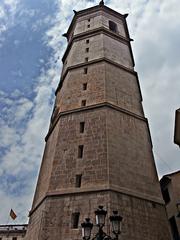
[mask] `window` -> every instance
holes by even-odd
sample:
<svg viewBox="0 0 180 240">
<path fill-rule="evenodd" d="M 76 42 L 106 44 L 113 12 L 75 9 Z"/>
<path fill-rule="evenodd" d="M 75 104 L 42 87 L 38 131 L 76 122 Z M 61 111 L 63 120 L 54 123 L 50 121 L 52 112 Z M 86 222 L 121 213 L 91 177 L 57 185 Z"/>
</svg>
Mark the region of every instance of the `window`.
<svg viewBox="0 0 180 240">
<path fill-rule="evenodd" d="M 89 44 L 89 39 L 87 39 L 86 42 L 86 44 Z"/>
<path fill-rule="evenodd" d="M 117 24 L 112 21 L 109 21 L 109 29 L 114 32 L 117 33 Z"/>
<path fill-rule="evenodd" d="M 82 158 L 83 157 L 83 153 L 84 145 L 79 145 L 78 148 L 78 158 Z"/>
<path fill-rule="evenodd" d="M 72 228 L 77 229 L 78 228 L 79 220 L 80 213 L 78 212 L 74 212 L 76 213 L 72 213 Z"/>
<path fill-rule="evenodd" d="M 76 188 L 80 188 L 81 186 L 81 184 L 82 174 L 78 175 L 76 175 L 76 181 L 75 186 Z"/>
<path fill-rule="evenodd" d="M 90 18 L 89 17 L 88 22 L 90 22 Z"/>
<path fill-rule="evenodd" d="M 84 133 L 85 123 L 86 122 L 80 122 L 80 133 Z"/>
<path fill-rule="evenodd" d="M 89 48 L 86 48 L 86 52 L 89 52 Z"/>
<path fill-rule="evenodd" d="M 166 204 L 168 204 L 170 201 L 170 197 L 169 192 L 167 187 L 165 190 L 164 188 L 162 192 L 163 198 Z"/>
<path fill-rule="evenodd" d="M 87 90 L 87 83 L 83 83 L 83 90 Z"/>
<path fill-rule="evenodd" d="M 84 68 L 84 74 L 87 74 L 88 70 L 88 68 Z"/>
<path fill-rule="evenodd" d="M 17 237 L 13 237 L 12 240 L 17 240 Z"/>
<path fill-rule="evenodd" d="M 90 24 L 89 25 L 88 23 L 87 28 L 90 28 Z"/>
<path fill-rule="evenodd" d="M 87 56 L 85 59 L 85 62 L 89 62 L 87 61 L 89 60 Z"/>
<path fill-rule="evenodd" d="M 82 106 L 86 106 L 86 100 L 82 100 L 81 105 Z"/>
</svg>

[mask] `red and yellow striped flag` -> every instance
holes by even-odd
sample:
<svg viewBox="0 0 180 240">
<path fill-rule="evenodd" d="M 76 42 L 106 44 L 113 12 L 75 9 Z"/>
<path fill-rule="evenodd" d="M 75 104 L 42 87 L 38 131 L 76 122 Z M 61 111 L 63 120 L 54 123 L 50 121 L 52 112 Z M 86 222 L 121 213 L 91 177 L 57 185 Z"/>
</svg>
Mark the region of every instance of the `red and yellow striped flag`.
<svg viewBox="0 0 180 240">
<path fill-rule="evenodd" d="M 14 221 L 17 217 L 17 216 L 15 212 L 11 209 L 10 212 L 10 216 Z"/>
</svg>

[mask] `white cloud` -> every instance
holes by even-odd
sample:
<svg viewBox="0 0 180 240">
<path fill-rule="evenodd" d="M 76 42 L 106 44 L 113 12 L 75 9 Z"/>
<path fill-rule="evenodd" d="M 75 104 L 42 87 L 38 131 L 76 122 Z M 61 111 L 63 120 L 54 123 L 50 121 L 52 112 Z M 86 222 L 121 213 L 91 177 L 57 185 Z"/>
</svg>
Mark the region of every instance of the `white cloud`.
<svg viewBox="0 0 180 240">
<path fill-rule="evenodd" d="M 3 7 L 1 5 L 0 7 L 0 19 L 5 17 L 5 12 Z"/>
<path fill-rule="evenodd" d="M 11 93 L 12 98 L 19 98 L 22 94 L 20 90 L 16 89 Z M 4 94 L 3 92 L 2 94 Z"/>
<path fill-rule="evenodd" d="M 143 14 L 143 16 L 139 22 L 133 37 L 136 39 L 133 45 L 135 52 L 137 70 L 139 74 L 144 100 L 144 107 L 146 114 L 149 119 L 157 165 L 160 177 L 163 174 L 179 169 L 180 165 L 178 160 L 180 155 L 179 151 L 173 143 L 174 114 L 175 110 L 179 105 L 179 95 L 180 83 L 179 79 L 180 69 L 179 57 L 180 51 L 177 43 L 180 41 L 180 31 L 179 27 L 180 23 L 179 17 L 180 13 L 180 6 L 176 0 L 172 2 L 167 1 L 163 1 L 149 1 L 146 7 L 146 10 Z"/>
<path fill-rule="evenodd" d="M 17 141 L 19 140 L 19 136 L 17 135 L 16 130 L 5 125 L 7 124 L 5 122 L 1 123 L 3 122 L 0 122 L 0 136 L 2 136 L 1 139 L 0 143 L 0 147 L 7 147 L 13 144 L 15 142 L 13 141 Z"/>
<path fill-rule="evenodd" d="M 49 16 L 44 17 L 46 18 L 36 20 L 32 25 L 32 31 L 36 32 L 37 31 L 43 27 L 43 26 L 48 24 L 52 22 L 53 22 L 53 21 L 52 17 L 48 15 Z"/>
<path fill-rule="evenodd" d="M 136 68 L 139 74 L 142 88 L 144 102 L 143 102 L 146 114 L 149 119 L 154 146 L 154 154 L 162 157 L 156 157 L 156 161 L 159 173 L 160 176 L 170 171 L 180 168 L 180 165 L 178 160 L 180 155 L 178 150 L 173 143 L 174 113 L 175 109 L 179 107 L 179 95 L 180 83 L 179 79 L 180 71 L 180 65 L 179 60 L 180 50 L 179 46 L 180 38 L 180 5 L 178 0 L 169 1 L 165 0 L 150 1 L 144 0 L 139 0 L 133 1 L 129 0 L 120 2 L 115 0 L 110 0 L 108 6 L 123 14 L 125 13 L 129 13 L 128 21 L 131 37 L 134 38 L 133 47 L 135 55 Z M 53 48 L 59 57 L 63 53 L 58 50 L 59 43 L 62 43 L 62 47 L 63 49 L 65 44 L 59 33 L 59 29 L 63 29 L 63 33 L 68 26 L 66 19 L 71 16 L 72 18 L 72 9 L 79 10 L 92 5 L 99 3 L 99 1 L 90 2 L 82 1 L 77 3 L 73 0 L 69 1 L 59 1 L 59 12 L 56 19 L 57 23 L 46 33 L 51 40 L 47 43 Z"/>
<path fill-rule="evenodd" d="M 2 0 L 0 4 L 0 47 L 2 47 L 5 40 L 5 38 L 1 35 L 5 32 L 14 24 L 14 18 L 17 11 L 20 0 Z"/>
<path fill-rule="evenodd" d="M 23 98 L 25 99 L 20 99 L 20 101 L 18 103 L 20 107 L 18 108 L 17 109 L 15 115 L 16 121 L 19 121 L 26 117 L 27 113 L 29 113 L 29 112 L 32 108 L 33 107 L 33 103 L 27 99 Z"/>
<path fill-rule="evenodd" d="M 17 197 L 19 196 L 13 197 L 13 198 L 9 196 L 2 191 L 0 189 L 0 192 L 1 206 L 3 206 L 3 212 L 1 207 L 1 214 L 0 219 L 4 219 L 4 224 L 11 223 L 11 224 L 26 223 L 27 221 L 28 210 L 30 210 L 31 209 L 27 209 L 27 204 L 29 207 L 31 203 L 31 196 L 32 192 L 30 191 L 31 195 L 27 192 L 24 196 Z M 17 215 L 17 219 L 14 221 L 10 218 L 9 217 L 9 213 L 11 208 L 15 211 Z"/>
<path fill-rule="evenodd" d="M 47 132 L 52 108 L 52 96 L 58 84 L 61 62 L 61 57 L 66 46 L 65 39 L 60 35 L 66 31 L 73 15 L 72 8 L 78 10 L 95 5 L 100 2 L 98 0 L 93 2 L 69 0 L 59 0 L 57 3 L 57 15 L 52 19 L 48 15 L 43 22 L 40 18 L 32 27 L 34 31 L 50 21 L 53 26 L 44 34 L 43 43 L 49 48 L 53 49 L 53 53 L 49 58 L 49 68 L 45 70 L 42 68 L 32 91 L 35 96 L 34 99 L 27 99 L 26 94 L 16 89 L 9 96 L 0 90 L 0 101 L 5 105 L 2 110 L 3 115 L 0 122 L 1 147 L 8 148 L 0 161 L 0 176 L 10 175 L 16 178 L 10 189 L 12 191 L 18 190 L 23 178 L 24 182 L 24 195 L 19 197 L 7 193 L 8 189 L 5 190 L 5 185 L 9 183 L 4 180 L 2 191 L 0 187 L 0 195 L 1 203 L 4 207 L 3 213 L 0 216 L 0 222 L 4 222 L 7 214 L 11 207 L 18 210 L 18 212 L 24 211 L 25 215 L 18 217 L 22 222 L 27 214 L 27 208 L 31 208 L 32 196 L 35 186 L 35 182 L 34 175 L 39 167 L 44 144 L 44 138 Z M 179 78 L 180 72 L 179 55 L 179 49 L 178 44 L 180 40 L 179 24 L 180 24 L 178 0 L 148 1 L 142 0 L 128 1 L 121 1 L 111 0 L 108 6 L 122 13 L 130 12 L 128 20 L 131 35 L 135 40 L 133 47 L 135 53 L 136 67 L 140 77 L 146 114 L 149 119 L 153 138 L 156 160 L 160 174 L 179 168 L 179 149 L 172 143 L 174 113 L 175 109 L 179 107 L 179 93 L 180 83 Z M 11 17 L 10 24 L 14 24 L 13 17 L 21 1 L 15 0 L 4 0 L 0 7 L 0 17 L 6 19 L 7 16 L 3 8 L 4 4 L 11 6 Z M 4 26 L 4 31 L 6 31 L 10 25 L 0 25 L 0 29 Z M 46 64 L 45 60 L 42 57 L 38 62 Z M 22 173 L 24 173 L 28 176 L 24 179 Z M 31 12 L 32 17 L 36 12 Z"/>
</svg>

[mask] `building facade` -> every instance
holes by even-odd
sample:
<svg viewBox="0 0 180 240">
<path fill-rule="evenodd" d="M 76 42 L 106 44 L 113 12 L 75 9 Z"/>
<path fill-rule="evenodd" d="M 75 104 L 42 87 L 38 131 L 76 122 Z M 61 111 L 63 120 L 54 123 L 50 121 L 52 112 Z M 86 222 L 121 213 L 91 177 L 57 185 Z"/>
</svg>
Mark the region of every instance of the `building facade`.
<svg viewBox="0 0 180 240">
<path fill-rule="evenodd" d="M 178 145 L 179 145 L 180 148 L 180 109 L 178 109 L 176 110 L 175 119 L 175 123 L 174 138 L 174 143 Z"/>
<path fill-rule="evenodd" d="M 63 57 L 63 66 L 60 83 L 56 91 L 56 99 L 49 131 L 46 137 L 46 144 L 33 203 L 30 213 L 30 217 L 26 240 L 56 240 L 78 240 L 82 239 L 80 225 L 86 217 L 90 217 L 94 223 L 94 212 L 100 204 L 107 209 L 109 215 L 114 210 L 118 210 L 123 217 L 123 222 L 121 239 L 138 240 L 166 240 L 170 239 L 167 219 L 156 170 L 153 156 L 151 139 L 147 120 L 143 114 L 142 98 L 137 74 L 134 70 L 134 62 L 126 20 L 127 14 L 123 15 L 107 7 L 101 1 L 99 5 L 75 13 L 74 17 L 65 36 L 69 42 Z M 108 221 L 105 226 L 106 232 L 110 233 L 110 227 Z"/>
<path fill-rule="evenodd" d="M 24 225 L 0 225 L 0 240 L 21 240 L 25 238 L 25 236 L 27 229 L 27 224 L 22 224 Z"/>
<path fill-rule="evenodd" d="M 180 201 L 180 171 L 179 171 L 163 176 L 161 180 L 160 181 L 161 189 L 164 201 L 165 201 L 167 214 L 168 219 L 171 230 L 173 240 L 180 240 L 180 219 L 178 215 L 177 203 L 179 203 Z"/>
</svg>

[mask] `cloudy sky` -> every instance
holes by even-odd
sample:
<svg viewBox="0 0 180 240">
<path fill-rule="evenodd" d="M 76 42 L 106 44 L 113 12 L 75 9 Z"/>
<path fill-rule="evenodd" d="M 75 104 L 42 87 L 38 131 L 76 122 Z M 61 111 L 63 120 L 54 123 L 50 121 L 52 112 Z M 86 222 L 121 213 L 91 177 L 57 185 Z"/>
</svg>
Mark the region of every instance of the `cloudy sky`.
<svg viewBox="0 0 180 240">
<path fill-rule="evenodd" d="M 61 35 L 66 31 L 73 15 L 72 8 L 77 10 L 96 5 L 99 0 L 81 0 L 0 0 L 0 119 L 0 224 L 13 223 L 8 218 L 9 211 L 12 207 L 18 216 L 14 223 L 27 223 L 27 216 L 30 209 L 44 146 L 44 138 L 47 132 L 54 99 L 54 92 L 58 84 L 62 65 L 61 58 L 66 46 L 66 41 Z M 173 144 L 174 116 L 175 109 L 180 108 L 180 4 L 179 0 L 107 0 L 106 5 L 123 14 L 129 12 L 128 22 L 130 34 L 134 41 L 132 45 L 135 57 L 136 66 L 139 76 L 143 97 L 143 103 L 146 116 L 149 120 L 154 149 L 155 160 L 159 176 L 180 169 L 180 149 Z"/>
</svg>

